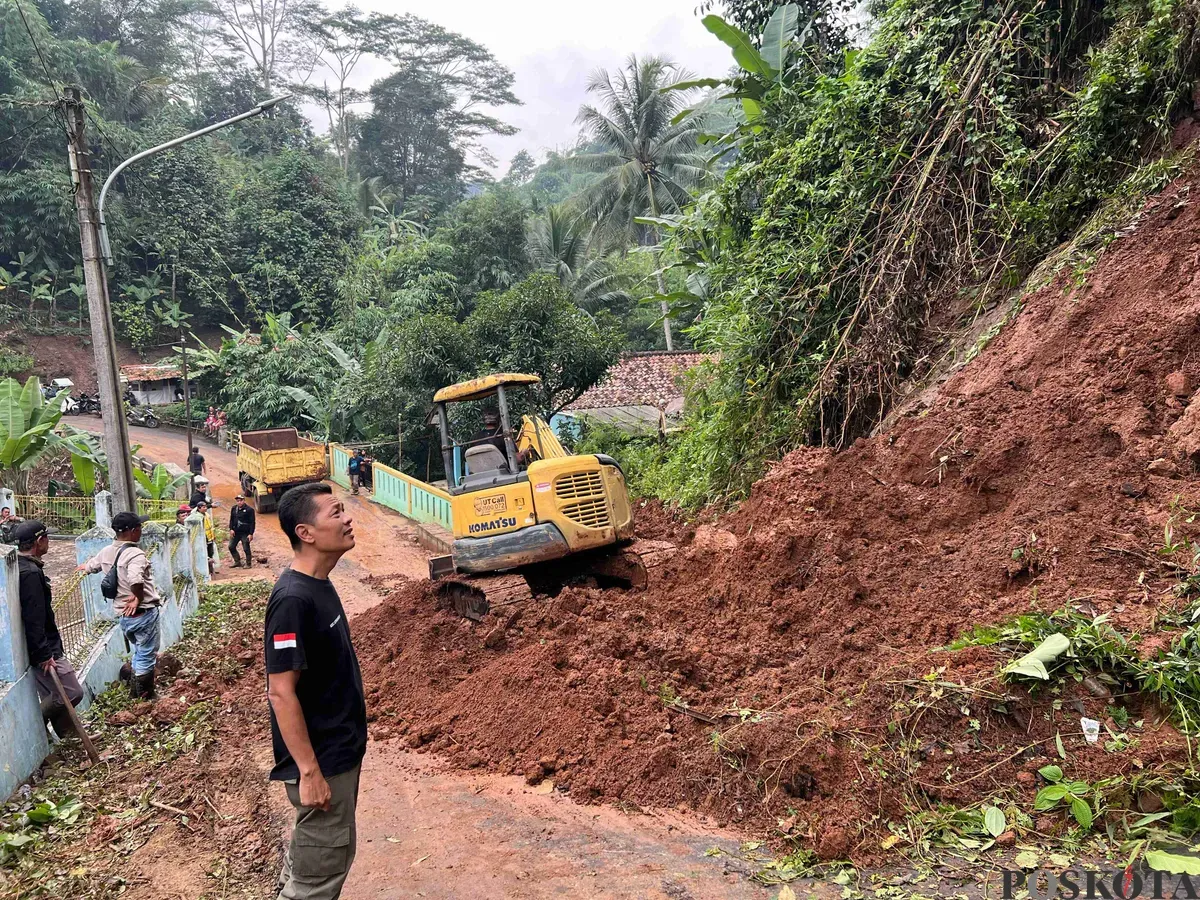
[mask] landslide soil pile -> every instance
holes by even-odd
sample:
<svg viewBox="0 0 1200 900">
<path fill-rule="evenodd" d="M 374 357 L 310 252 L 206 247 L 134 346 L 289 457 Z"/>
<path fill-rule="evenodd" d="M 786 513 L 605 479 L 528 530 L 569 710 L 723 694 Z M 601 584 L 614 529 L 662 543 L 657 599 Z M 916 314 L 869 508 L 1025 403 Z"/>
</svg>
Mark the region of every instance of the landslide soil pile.
<svg viewBox="0 0 1200 900">
<path fill-rule="evenodd" d="M 1178 573 L 1161 564 L 1164 525 L 1172 518 L 1176 542 L 1187 532 L 1186 514 L 1200 502 L 1192 458 L 1200 449 L 1200 356 L 1200 210 L 1185 180 L 1147 205 L 1138 228 L 1111 248 L 1081 287 L 1064 278 L 1029 297 L 1014 323 L 892 431 L 838 453 L 810 448 L 792 453 L 757 484 L 750 499 L 716 528 L 681 529 L 652 507 L 647 536 L 681 535 L 685 543 L 661 580 L 644 592 L 575 587 L 474 624 L 437 610 L 428 583 L 407 583 L 355 623 L 376 739 L 396 737 L 447 756 L 454 765 L 524 773 L 533 782 L 547 777 L 579 799 L 693 808 L 744 828 L 793 836 L 825 857 L 869 858 L 889 825 L 944 802 L 966 806 L 994 796 L 1032 812 L 1039 766 L 1058 761 L 1071 777 L 1089 780 L 1187 758 L 1184 741 L 1151 700 L 1099 697 L 1074 682 L 1035 694 L 995 678 L 1011 649 L 941 649 L 973 626 L 1002 622 L 1031 609 L 1107 614 L 1118 629 L 1147 632 L 1175 598 Z M 1081 738 L 1081 714 L 1110 723 L 1114 703 L 1145 724 L 1132 736 L 1137 753 L 1110 752 Z M 1040 817 L 1024 831 L 1065 828 L 1061 816 Z M 1057 759 L 1055 735 L 1063 739 L 1068 759 Z"/>
</svg>

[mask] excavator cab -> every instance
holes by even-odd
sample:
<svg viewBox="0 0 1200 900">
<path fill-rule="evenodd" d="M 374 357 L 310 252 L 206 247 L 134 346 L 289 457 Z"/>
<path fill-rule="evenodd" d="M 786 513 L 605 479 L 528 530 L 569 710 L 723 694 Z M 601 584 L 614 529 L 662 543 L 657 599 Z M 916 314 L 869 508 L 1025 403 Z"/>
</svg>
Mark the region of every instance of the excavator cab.
<svg viewBox="0 0 1200 900">
<path fill-rule="evenodd" d="M 471 573 L 497 572 L 563 557 L 579 551 L 614 544 L 632 536 L 632 515 L 623 474 L 614 460 L 606 456 L 569 454 L 540 416 L 522 415 L 519 426 L 512 421 L 512 392 L 541 382 L 536 375 L 500 372 L 444 388 L 433 396 L 433 417 L 437 423 L 453 522 L 452 571 Z M 456 440 L 451 425 L 479 419 L 455 414 L 454 404 L 484 404 L 493 417 L 482 433 L 465 440 Z M 439 564 L 444 571 L 449 567 L 443 559 Z"/>
<path fill-rule="evenodd" d="M 509 400 L 509 390 L 539 383 L 538 376 L 515 373 L 503 373 L 490 375 L 441 389 L 434 395 L 434 412 L 440 434 L 440 443 L 448 490 L 452 495 L 471 492 L 517 482 L 533 452 L 530 448 L 519 450 L 516 444 L 521 434 L 511 428 Z M 454 404 L 472 404 L 494 400 L 496 406 L 483 413 L 486 436 L 476 436 L 466 440 L 456 440 L 452 433 L 450 407 Z"/>
</svg>

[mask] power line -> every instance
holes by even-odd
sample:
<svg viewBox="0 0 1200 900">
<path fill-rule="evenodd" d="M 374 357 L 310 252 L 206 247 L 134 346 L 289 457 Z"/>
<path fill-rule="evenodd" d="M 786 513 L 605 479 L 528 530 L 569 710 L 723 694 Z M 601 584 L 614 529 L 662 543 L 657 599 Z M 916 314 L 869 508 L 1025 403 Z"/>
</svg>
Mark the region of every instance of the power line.
<svg viewBox="0 0 1200 900">
<path fill-rule="evenodd" d="M 30 25 L 20 0 L 15 0 L 15 5 L 46 76 L 46 82 L 55 99 L 54 109 L 65 132 L 69 135 L 70 131 L 66 118 L 61 107 L 61 94 L 56 86 L 45 56 Z"/>
<path fill-rule="evenodd" d="M 59 92 L 54 83 L 54 80 L 45 57 L 39 45 L 26 16 L 20 0 L 16 0 L 16 7 L 26 30 L 44 71 L 47 79 L 47 83 L 56 97 L 59 97 Z"/>
<path fill-rule="evenodd" d="M 18 130 L 6 138 L 0 141 L 1 146 L 38 126 L 47 119 L 55 115 L 55 110 L 52 110 L 41 117 L 32 123 Z"/>
<path fill-rule="evenodd" d="M 115 142 L 108 135 L 101 126 L 100 122 L 89 112 L 85 105 L 84 110 L 85 115 L 96 129 L 100 136 L 103 143 L 106 143 L 115 156 L 115 161 L 120 161 L 129 155 L 118 148 Z"/>
</svg>

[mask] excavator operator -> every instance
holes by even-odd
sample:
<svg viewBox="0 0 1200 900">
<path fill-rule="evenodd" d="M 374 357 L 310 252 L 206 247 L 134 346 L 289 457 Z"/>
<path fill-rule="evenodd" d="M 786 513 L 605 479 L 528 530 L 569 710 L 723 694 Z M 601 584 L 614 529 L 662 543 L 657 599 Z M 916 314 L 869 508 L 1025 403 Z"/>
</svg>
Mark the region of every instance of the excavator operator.
<svg viewBox="0 0 1200 900">
<path fill-rule="evenodd" d="M 490 407 L 483 412 L 483 427 L 469 443 L 469 446 L 480 446 L 489 444 L 495 447 L 502 456 L 507 456 L 505 437 L 501 425 L 501 419 L 498 411 Z M 531 450 L 527 449 L 518 452 L 518 465 L 522 467 L 526 466 L 530 460 Z"/>
</svg>

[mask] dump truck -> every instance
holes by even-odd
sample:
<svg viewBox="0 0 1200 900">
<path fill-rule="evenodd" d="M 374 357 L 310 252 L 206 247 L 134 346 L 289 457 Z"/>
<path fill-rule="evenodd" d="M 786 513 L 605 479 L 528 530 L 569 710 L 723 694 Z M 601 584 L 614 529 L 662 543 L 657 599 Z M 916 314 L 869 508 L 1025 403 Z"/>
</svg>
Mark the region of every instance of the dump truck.
<svg viewBox="0 0 1200 900">
<path fill-rule="evenodd" d="M 453 530 L 452 553 L 430 560 L 430 578 L 444 581 L 438 592 L 456 611 L 471 618 L 481 618 L 492 606 L 530 597 L 531 587 L 583 577 L 629 585 L 645 585 L 650 570 L 658 567 L 675 549 L 669 542 L 633 541 L 633 516 L 623 473 L 615 459 L 601 454 L 570 454 L 541 417 L 525 414 L 515 430 L 510 421 L 511 392 L 539 383 L 538 376 L 519 373 L 496 373 L 444 388 L 435 393 L 430 422 L 436 422 L 446 473 L 446 492 L 450 495 Z M 478 404 L 492 404 L 488 414 L 499 421 L 494 431 L 463 440 L 452 435 L 451 408 L 457 404 Z"/>
<path fill-rule="evenodd" d="M 258 512 L 268 512 L 277 509 L 279 499 L 286 490 L 300 484 L 321 481 L 328 475 L 325 445 L 303 438 L 294 427 L 240 432 L 237 459 L 242 492 Z"/>
</svg>

